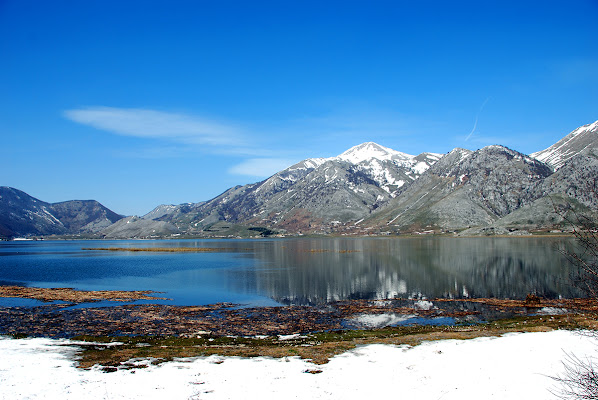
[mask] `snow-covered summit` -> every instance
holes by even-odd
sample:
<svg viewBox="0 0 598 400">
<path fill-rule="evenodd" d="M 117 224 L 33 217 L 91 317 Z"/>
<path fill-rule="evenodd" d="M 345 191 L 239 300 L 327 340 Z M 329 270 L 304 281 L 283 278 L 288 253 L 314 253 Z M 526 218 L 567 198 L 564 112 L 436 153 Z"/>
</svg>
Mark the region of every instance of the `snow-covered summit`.
<svg viewBox="0 0 598 400">
<path fill-rule="evenodd" d="M 373 159 L 384 161 L 387 160 L 395 160 L 406 161 L 414 158 L 415 156 L 400 152 L 377 144 L 373 142 L 367 142 L 353 147 L 334 158 L 336 159 L 350 162 L 356 164 Z"/>
<path fill-rule="evenodd" d="M 551 166 L 556 170 L 560 168 L 567 160 L 584 150 L 588 148 L 594 148 L 598 147 L 598 121 L 593 123 L 584 125 L 576 129 L 555 144 L 544 150 L 530 154 L 531 156 Z"/>
<path fill-rule="evenodd" d="M 598 120 L 593 123 L 584 125 L 578 128 L 572 132 L 571 133 L 572 136 L 576 136 L 581 133 L 586 132 L 598 132 Z"/>
</svg>

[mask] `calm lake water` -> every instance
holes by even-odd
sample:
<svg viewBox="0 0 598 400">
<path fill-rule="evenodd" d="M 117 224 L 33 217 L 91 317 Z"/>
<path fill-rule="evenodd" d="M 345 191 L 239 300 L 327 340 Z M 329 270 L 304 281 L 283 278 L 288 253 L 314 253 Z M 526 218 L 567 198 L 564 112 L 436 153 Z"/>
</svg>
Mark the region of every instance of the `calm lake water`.
<svg viewBox="0 0 598 400">
<path fill-rule="evenodd" d="M 41 287 L 69 287 L 88 290 L 150 290 L 162 292 L 173 301 L 162 301 L 166 304 L 190 305 L 231 302 L 249 305 L 312 304 L 344 299 L 405 297 L 479 297 L 524 298 L 529 292 L 551 297 L 571 297 L 582 295 L 568 284 L 569 263 L 557 252 L 557 247 L 573 247 L 574 241 L 568 238 L 308 238 L 249 240 L 110 241 L 74 241 L 0 242 L 0 284 L 13 284 Z M 219 252 L 197 253 L 112 252 L 82 249 L 86 247 L 201 247 L 220 248 Z M 23 304 L 27 301 L 0 298 L 0 306 Z"/>
</svg>

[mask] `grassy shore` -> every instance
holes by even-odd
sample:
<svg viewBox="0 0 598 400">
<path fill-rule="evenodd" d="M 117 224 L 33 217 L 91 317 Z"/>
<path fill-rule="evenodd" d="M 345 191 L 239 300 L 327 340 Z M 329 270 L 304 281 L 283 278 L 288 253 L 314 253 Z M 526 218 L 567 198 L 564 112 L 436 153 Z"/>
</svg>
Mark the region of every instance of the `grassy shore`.
<svg viewBox="0 0 598 400">
<path fill-rule="evenodd" d="M 315 364 L 326 364 L 330 358 L 359 346 L 368 344 L 417 345 L 425 341 L 452 339 L 464 340 L 479 337 L 497 336 L 514 332 L 543 332 L 559 329 L 597 329 L 596 314 L 576 314 L 574 315 L 534 316 L 517 317 L 480 324 L 461 326 L 405 326 L 366 330 L 348 330 L 316 333 L 303 335 L 258 337 L 235 337 L 203 335 L 199 334 L 194 337 L 156 336 L 113 337 L 81 336 L 73 338 L 84 342 L 78 363 L 81 368 L 89 368 L 96 364 L 102 365 L 108 372 L 117 368 L 127 368 L 127 361 L 139 358 L 152 358 L 156 364 L 178 358 L 216 355 L 227 356 L 252 357 L 263 356 L 277 358 L 296 356 L 309 360 Z"/>
</svg>

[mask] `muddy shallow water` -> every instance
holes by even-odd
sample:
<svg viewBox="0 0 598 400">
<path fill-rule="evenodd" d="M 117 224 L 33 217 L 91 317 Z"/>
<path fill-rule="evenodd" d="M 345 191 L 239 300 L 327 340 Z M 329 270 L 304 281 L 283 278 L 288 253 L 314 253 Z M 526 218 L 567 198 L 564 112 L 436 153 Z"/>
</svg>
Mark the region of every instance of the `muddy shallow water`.
<svg viewBox="0 0 598 400">
<path fill-rule="evenodd" d="M 317 306 L 239 307 L 233 304 L 220 304 L 204 306 L 136 305 L 125 305 L 109 307 L 72 308 L 67 305 L 51 305 L 32 307 L 10 307 L 0 308 L 0 334 L 20 334 L 30 336 L 71 337 L 82 335 L 105 336 L 149 335 L 193 337 L 199 335 L 234 336 L 284 335 L 348 329 L 368 329 L 411 324 L 430 324 L 443 325 L 470 324 L 522 315 L 574 313 L 578 311 L 595 312 L 598 308 L 598 301 L 585 299 L 571 300 L 551 300 L 545 299 L 522 301 L 487 299 L 465 300 L 420 300 L 391 299 L 387 300 L 347 300 Z"/>
</svg>

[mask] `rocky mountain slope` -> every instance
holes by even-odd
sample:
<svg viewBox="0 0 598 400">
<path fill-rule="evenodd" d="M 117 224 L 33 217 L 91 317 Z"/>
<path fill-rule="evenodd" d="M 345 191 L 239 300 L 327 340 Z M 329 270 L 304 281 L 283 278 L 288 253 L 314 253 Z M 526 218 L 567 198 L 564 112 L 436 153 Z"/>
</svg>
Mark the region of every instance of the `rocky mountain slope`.
<svg viewBox="0 0 598 400">
<path fill-rule="evenodd" d="M 598 148 L 598 121 L 582 126 L 573 131 L 555 144 L 544 150 L 530 154 L 531 156 L 549 165 L 556 170 L 563 166 L 566 161 L 585 150 L 594 149 Z"/>
<path fill-rule="evenodd" d="M 352 148 L 336 157 L 329 158 L 307 159 L 288 168 L 259 183 L 231 188 L 219 196 L 207 202 L 177 210 L 159 219 L 174 224 L 182 230 L 192 233 L 199 233 L 218 221 L 271 227 L 291 232 L 329 230 L 346 222 L 364 218 L 383 204 L 398 195 L 402 187 L 414 181 L 442 156 L 428 152 L 415 156 L 398 152 L 370 142 Z"/>
<path fill-rule="evenodd" d="M 580 153 L 570 158 L 553 174 L 534 187 L 531 197 L 536 199 L 493 223 L 489 228 L 496 232 L 517 229 L 533 230 L 538 229 L 569 229 L 572 222 L 576 221 L 578 215 L 587 215 L 598 221 L 598 149 L 587 148 Z"/>
<path fill-rule="evenodd" d="M 78 200 L 55 203 L 48 203 L 37 199 L 20 190 L 9 187 L 0 187 L 0 237 L 8 238 L 22 236 L 81 234 L 90 234 L 95 233 L 111 225 L 123 217 L 115 213 L 94 200 L 82 201 Z"/>
<path fill-rule="evenodd" d="M 156 207 L 151 211 L 145 215 L 141 216 L 142 219 L 151 220 L 158 219 L 164 216 L 175 212 L 179 208 L 183 205 L 169 205 L 163 204 Z"/>
<path fill-rule="evenodd" d="M 593 213 L 598 209 L 598 196 L 587 185 L 598 181 L 598 166 L 594 150 L 598 145 L 597 122 L 579 128 L 548 149 L 533 154 L 551 164 L 502 146 L 489 146 L 474 152 L 458 148 L 443 156 L 427 153 L 414 157 L 371 143 L 355 146 L 339 156 L 327 159 L 309 159 L 287 169 L 260 183 L 232 188 L 215 199 L 164 218 L 184 230 L 191 224 L 193 233 L 198 234 L 221 222 L 266 227 L 284 232 L 343 233 L 361 234 L 436 231 L 464 231 L 471 234 L 504 233 L 529 229 L 559 229 L 567 227 L 567 212 Z"/>
<path fill-rule="evenodd" d="M 121 219 L 110 226 L 98 232 L 98 235 L 106 239 L 148 238 L 158 238 L 180 233 L 179 229 L 172 224 L 167 222 L 149 219 L 145 219 L 134 216 L 130 216 Z"/>
<path fill-rule="evenodd" d="M 375 216 L 366 221 L 363 225 L 385 227 L 391 232 L 433 229 L 440 230 L 449 230 L 460 229 L 472 226 L 486 226 L 537 198 L 534 190 L 544 179 L 552 174 L 552 170 L 545 164 L 525 155 L 502 146 L 489 146 L 474 152 L 462 149 L 455 149 L 444 157 L 412 184 L 398 197 L 389 203 Z"/>
</svg>

